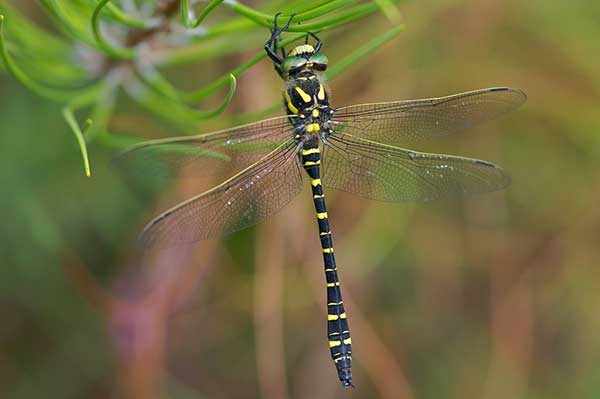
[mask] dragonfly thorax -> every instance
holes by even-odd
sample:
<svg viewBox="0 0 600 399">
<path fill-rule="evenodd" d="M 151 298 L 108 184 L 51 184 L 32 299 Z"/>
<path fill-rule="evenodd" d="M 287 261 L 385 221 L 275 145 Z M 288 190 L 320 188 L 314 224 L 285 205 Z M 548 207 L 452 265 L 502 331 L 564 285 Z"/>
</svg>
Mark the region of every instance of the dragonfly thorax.
<svg viewBox="0 0 600 399">
<path fill-rule="evenodd" d="M 321 137 L 331 132 L 330 122 L 332 111 L 329 105 L 329 98 L 327 90 L 321 79 L 321 77 L 311 70 L 303 70 L 289 77 L 286 81 L 286 85 L 283 95 L 283 100 L 284 106 L 288 114 L 295 117 L 289 119 L 291 123 L 295 128 L 296 140 L 304 140 L 314 135 Z"/>
</svg>

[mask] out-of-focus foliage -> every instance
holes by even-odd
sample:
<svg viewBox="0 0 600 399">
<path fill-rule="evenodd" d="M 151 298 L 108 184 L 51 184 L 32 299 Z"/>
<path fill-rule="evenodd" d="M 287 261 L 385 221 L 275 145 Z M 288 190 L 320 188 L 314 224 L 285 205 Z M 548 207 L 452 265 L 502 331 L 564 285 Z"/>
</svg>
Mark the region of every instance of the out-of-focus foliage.
<svg viewBox="0 0 600 399">
<path fill-rule="evenodd" d="M 1 1 L 5 50 L 26 78 L 31 92 L 7 73 L 0 74 L 0 204 L 4 213 L 0 230 L 0 398 L 202 397 L 215 398 L 250 397 L 555 398 L 600 396 L 600 319 L 597 314 L 600 247 L 600 113 L 600 55 L 597 50 L 600 7 L 591 1 L 545 2 L 446 0 L 402 3 L 392 10 L 393 1 L 233 2 L 191 2 L 190 26 L 208 5 L 216 5 L 197 28 L 186 28 L 177 9 L 163 26 L 154 6 L 169 3 L 126 0 L 110 2 L 99 14 L 98 31 L 106 43 L 99 42 L 90 22 L 95 8 L 105 1 L 85 0 Z M 142 256 L 135 250 L 135 235 L 145 221 L 160 210 L 217 182 L 184 180 L 164 190 L 152 185 L 134 186 L 108 166 L 115 151 L 138 138 L 197 133 L 264 116 L 279 99 L 281 82 L 262 53 L 270 15 L 278 11 L 308 13 L 299 30 L 320 29 L 330 64 L 349 67 L 330 82 L 334 105 L 434 96 L 498 85 L 518 86 L 528 92 L 528 103 L 513 114 L 477 129 L 427 143 L 417 149 L 472 156 L 499 163 L 513 174 L 513 184 L 507 191 L 463 200 L 424 205 L 374 203 L 341 193 L 328 192 L 339 266 L 354 336 L 356 391 L 341 390 L 328 354 L 325 336 L 322 262 L 308 192 L 271 220 L 222 240 Z M 162 29 L 131 52 L 124 49 L 138 27 Z M 379 49 L 381 38 L 397 32 L 399 9 L 407 30 Z M 81 147 L 88 150 L 93 177 L 81 174 Z M 63 115 L 72 121 L 81 143 L 73 139 Z M 238 81 L 234 94 L 227 95 L 231 72 Z"/>
</svg>

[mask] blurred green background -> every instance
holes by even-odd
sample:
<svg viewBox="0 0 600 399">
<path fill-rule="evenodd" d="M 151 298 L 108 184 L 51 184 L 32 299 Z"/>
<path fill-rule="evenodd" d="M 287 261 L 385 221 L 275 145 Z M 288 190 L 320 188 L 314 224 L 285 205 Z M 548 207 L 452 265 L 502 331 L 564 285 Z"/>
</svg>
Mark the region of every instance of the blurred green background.
<svg viewBox="0 0 600 399">
<path fill-rule="evenodd" d="M 145 222 L 165 208 L 216 183 L 181 181 L 160 189 L 149 186 L 134 187 L 109 165 L 121 142 L 98 140 L 88 146 L 93 176 L 83 176 L 79 148 L 61 114 L 62 104 L 50 102 L 27 90 L 3 69 L 0 75 L 0 210 L 0 398 L 344 398 L 600 398 L 600 317 L 598 311 L 600 240 L 600 23 L 600 2 L 577 0 L 571 2 L 440 0 L 397 3 L 405 31 L 330 81 L 333 105 L 438 96 L 492 86 L 520 87 L 529 95 L 525 106 L 500 120 L 414 148 L 474 157 L 498 163 L 511 172 L 513 183 L 507 190 L 483 196 L 425 204 L 384 204 L 328 191 L 329 211 L 354 343 L 354 391 L 341 389 L 327 349 L 322 261 L 308 188 L 278 215 L 256 227 L 226 238 L 141 256 L 135 249 L 135 237 Z M 133 103 L 120 89 L 106 126 L 114 136 L 160 137 L 203 132 L 239 122 L 241 114 L 261 111 L 278 101 L 282 82 L 264 59 L 238 77 L 237 92 L 223 114 L 192 127 L 176 125 Z M 254 27 L 236 38 L 231 52 L 164 70 L 170 80 L 182 88 L 202 87 L 259 53 L 269 33 L 265 27 Z M 66 65 L 98 77 L 122 66 L 70 39 L 39 5 L 49 1 L 1 1 L 68 44 Z M 331 65 L 399 23 L 393 16 L 377 13 L 320 34 Z M 10 27 L 12 13 L 5 8 L 7 48 L 32 76 L 44 77 L 35 67 L 53 54 L 28 59 L 18 48 L 24 43 Z M 205 23 L 226 20 L 235 14 L 220 5 Z M 79 122 L 90 116 L 86 109 L 75 112 Z M 218 105 L 220 98 L 210 98 L 205 108 Z M 67 73 L 50 64 L 56 77 Z M 246 3 L 261 10 L 260 2 Z"/>
</svg>

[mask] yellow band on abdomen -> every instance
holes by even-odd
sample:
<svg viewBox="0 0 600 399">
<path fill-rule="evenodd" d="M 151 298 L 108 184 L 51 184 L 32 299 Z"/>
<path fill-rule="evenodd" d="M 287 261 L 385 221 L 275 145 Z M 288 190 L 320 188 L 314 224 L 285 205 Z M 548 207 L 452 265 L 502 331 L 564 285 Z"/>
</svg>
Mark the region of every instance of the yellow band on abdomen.
<svg viewBox="0 0 600 399">
<path fill-rule="evenodd" d="M 311 149 L 302 150 L 301 153 L 303 155 L 308 155 L 316 153 L 320 153 L 320 149 L 318 148 L 309 148 Z"/>
</svg>

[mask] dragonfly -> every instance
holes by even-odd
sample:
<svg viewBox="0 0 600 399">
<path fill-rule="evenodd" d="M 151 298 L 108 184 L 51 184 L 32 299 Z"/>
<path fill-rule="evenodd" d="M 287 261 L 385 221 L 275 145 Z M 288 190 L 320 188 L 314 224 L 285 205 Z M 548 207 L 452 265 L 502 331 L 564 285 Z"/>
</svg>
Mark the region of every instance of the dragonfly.
<svg viewBox="0 0 600 399">
<path fill-rule="evenodd" d="M 436 98 L 374 103 L 336 107 L 329 105 L 330 91 L 324 78 L 329 59 L 321 52 L 322 42 L 314 33 L 307 33 L 305 42 L 286 52 L 279 44 L 281 34 L 289 29 L 293 16 L 279 28 L 276 17 L 264 49 L 284 82 L 283 103 L 286 115 L 201 135 L 145 141 L 124 151 L 119 158 L 123 163 L 143 168 L 157 165 L 175 173 L 191 167 L 204 172 L 237 171 L 231 177 L 209 190 L 192 197 L 167 210 L 149 222 L 140 234 L 140 244 L 147 248 L 159 248 L 213 238 L 241 230 L 273 216 L 302 191 L 302 176 L 307 176 L 310 183 L 323 259 L 326 283 L 327 338 L 331 356 L 343 387 L 353 386 L 352 368 L 352 343 L 346 310 L 344 306 L 323 187 L 345 191 L 370 199 L 389 202 L 430 201 L 446 197 L 490 192 L 507 187 L 511 180 L 507 172 L 493 163 L 471 158 L 421 152 L 405 148 L 425 139 L 460 131 L 497 117 L 522 105 L 527 97 L 521 89 L 496 87 Z"/>
</svg>

